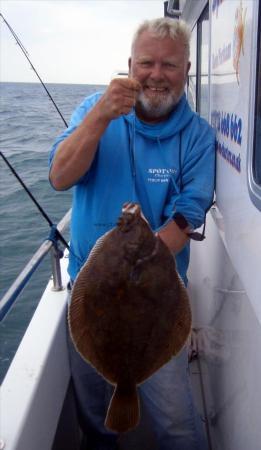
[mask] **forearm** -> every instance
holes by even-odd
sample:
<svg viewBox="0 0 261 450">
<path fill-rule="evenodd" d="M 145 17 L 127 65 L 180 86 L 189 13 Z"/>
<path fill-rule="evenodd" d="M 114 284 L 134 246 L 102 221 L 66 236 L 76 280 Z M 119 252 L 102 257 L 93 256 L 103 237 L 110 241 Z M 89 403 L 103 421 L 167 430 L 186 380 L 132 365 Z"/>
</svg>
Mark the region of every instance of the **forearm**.
<svg viewBox="0 0 261 450">
<path fill-rule="evenodd" d="M 97 104 L 89 114 L 84 119 L 77 129 L 59 145 L 50 172 L 50 180 L 54 188 L 58 190 L 62 190 L 70 187 L 82 177 L 89 169 L 94 158 L 100 138 L 109 124 L 110 120 L 100 115 L 99 105 Z"/>
<path fill-rule="evenodd" d="M 114 79 L 98 102 L 84 119 L 80 126 L 67 138 L 59 145 L 52 166 L 50 173 L 50 180 L 54 188 L 58 190 L 62 190 L 70 187 L 82 177 L 90 167 L 95 155 L 100 139 L 110 122 L 110 121 L 130 112 L 131 108 L 135 105 L 137 95 L 140 89 L 140 85 L 135 79 Z"/>
<path fill-rule="evenodd" d="M 186 233 L 190 232 L 191 231 L 189 227 L 188 227 L 183 230 L 181 230 L 175 222 L 173 219 L 171 222 L 170 222 L 163 228 L 158 232 L 159 237 L 160 237 L 170 250 L 172 252 L 177 253 L 182 250 L 182 249 L 189 239 L 188 235 Z"/>
</svg>

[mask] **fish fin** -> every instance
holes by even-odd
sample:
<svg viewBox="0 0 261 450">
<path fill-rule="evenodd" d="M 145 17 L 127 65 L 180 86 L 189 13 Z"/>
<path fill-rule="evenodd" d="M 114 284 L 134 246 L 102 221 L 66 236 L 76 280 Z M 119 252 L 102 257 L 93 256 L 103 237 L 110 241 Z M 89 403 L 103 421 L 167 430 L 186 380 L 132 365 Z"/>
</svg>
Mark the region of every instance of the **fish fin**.
<svg viewBox="0 0 261 450">
<path fill-rule="evenodd" d="M 91 260 L 96 259 L 97 255 L 99 255 L 99 253 L 101 253 L 103 247 L 108 237 L 108 235 L 110 235 L 112 230 L 109 230 L 103 235 L 99 238 L 97 240 L 95 244 L 92 248 L 90 252 L 86 262 L 85 263 L 82 267 L 86 266 L 88 267 Z"/>
<path fill-rule="evenodd" d="M 105 422 L 105 426 L 109 429 L 116 432 L 125 432 L 134 428 L 137 426 L 140 418 L 140 410 L 139 399 L 136 384 L 131 384 L 121 383 L 119 382 L 116 386 L 108 408 L 107 414 Z"/>
</svg>

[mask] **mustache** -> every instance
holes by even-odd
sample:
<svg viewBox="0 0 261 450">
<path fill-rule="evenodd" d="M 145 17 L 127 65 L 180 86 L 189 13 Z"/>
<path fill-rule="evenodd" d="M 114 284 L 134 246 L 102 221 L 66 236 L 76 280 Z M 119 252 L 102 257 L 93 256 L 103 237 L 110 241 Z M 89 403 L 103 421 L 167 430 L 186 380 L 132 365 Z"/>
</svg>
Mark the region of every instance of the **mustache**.
<svg viewBox="0 0 261 450">
<path fill-rule="evenodd" d="M 169 86 L 165 85 L 166 84 L 156 83 L 147 83 L 141 87 L 143 88 L 141 89 L 148 88 L 158 88 L 165 89 L 169 90 Z"/>
</svg>

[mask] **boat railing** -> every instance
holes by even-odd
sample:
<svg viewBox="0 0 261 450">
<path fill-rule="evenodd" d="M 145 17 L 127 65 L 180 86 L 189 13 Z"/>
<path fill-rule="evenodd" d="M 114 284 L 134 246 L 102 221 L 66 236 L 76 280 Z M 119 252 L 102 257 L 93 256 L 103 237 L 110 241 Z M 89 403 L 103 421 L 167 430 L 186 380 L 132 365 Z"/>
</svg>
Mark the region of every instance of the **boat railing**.
<svg viewBox="0 0 261 450">
<path fill-rule="evenodd" d="M 51 264 L 52 268 L 53 290 L 58 291 L 62 290 L 65 288 L 62 284 L 61 269 L 60 260 L 63 254 L 55 242 L 47 238 L 38 249 L 5 294 L 0 302 L 0 321 L 2 321 L 5 317 L 30 279 L 37 268 L 45 257 L 47 253 L 51 252 Z M 70 221 L 71 213 L 71 208 L 57 225 L 57 230 L 61 233 L 67 228 Z"/>
</svg>

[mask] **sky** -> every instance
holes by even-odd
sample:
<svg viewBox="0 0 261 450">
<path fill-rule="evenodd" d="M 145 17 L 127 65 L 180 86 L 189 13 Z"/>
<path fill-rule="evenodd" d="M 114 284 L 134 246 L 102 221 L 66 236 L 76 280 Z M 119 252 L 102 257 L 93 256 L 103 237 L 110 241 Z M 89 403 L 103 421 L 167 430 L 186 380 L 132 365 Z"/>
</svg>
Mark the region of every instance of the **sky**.
<svg viewBox="0 0 261 450">
<path fill-rule="evenodd" d="M 116 71 L 127 70 L 127 66 L 132 36 L 139 23 L 146 19 L 164 16 L 164 0 L 0 0 L 0 11 L 9 24 L 13 29 L 27 51 L 30 59 L 43 81 L 50 83 L 108 84 Z M 5 24 L 0 16 L 0 81 L 29 82 L 38 82 L 37 77 Z"/>
</svg>

